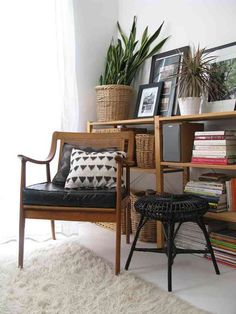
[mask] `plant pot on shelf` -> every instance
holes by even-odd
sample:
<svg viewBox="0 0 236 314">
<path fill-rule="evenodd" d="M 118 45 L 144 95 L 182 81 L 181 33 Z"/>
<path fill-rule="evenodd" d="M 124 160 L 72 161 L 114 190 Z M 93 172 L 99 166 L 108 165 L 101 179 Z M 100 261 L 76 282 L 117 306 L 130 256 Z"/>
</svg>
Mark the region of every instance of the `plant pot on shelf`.
<svg viewBox="0 0 236 314">
<path fill-rule="evenodd" d="M 188 115 L 199 114 L 201 102 L 201 97 L 184 97 L 182 98 L 178 98 L 179 103 L 180 113 L 182 115 Z"/>
<path fill-rule="evenodd" d="M 117 85 L 104 85 L 96 86 L 95 91 L 96 89 L 97 103 L 97 121 L 102 122 L 121 120 L 127 119 L 129 114 L 129 109 L 133 99 L 134 90 L 131 86 L 123 85 Z"/>
</svg>

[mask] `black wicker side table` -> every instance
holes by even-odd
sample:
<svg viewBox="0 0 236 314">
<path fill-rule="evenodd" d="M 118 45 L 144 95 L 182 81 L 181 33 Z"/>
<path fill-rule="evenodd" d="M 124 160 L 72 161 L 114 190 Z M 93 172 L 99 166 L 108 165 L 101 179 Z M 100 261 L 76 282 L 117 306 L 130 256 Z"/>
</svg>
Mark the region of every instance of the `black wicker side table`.
<svg viewBox="0 0 236 314">
<path fill-rule="evenodd" d="M 168 258 L 168 291 L 172 291 L 172 265 L 177 254 L 198 253 L 204 253 L 202 254 L 210 253 L 216 274 L 220 274 L 218 267 L 210 241 L 208 233 L 204 223 L 203 216 L 207 211 L 209 207 L 208 203 L 203 199 L 199 197 L 187 195 L 169 195 L 167 196 L 146 196 L 136 201 L 135 206 L 135 210 L 141 214 L 141 218 L 131 248 L 125 267 L 126 270 L 128 270 L 134 251 L 152 252 L 159 253 L 165 253 Z M 185 249 L 177 248 L 175 245 L 174 240 L 182 223 L 186 222 L 196 222 L 202 231 L 205 237 L 207 246 L 206 250 Z M 137 239 L 142 228 L 149 219 L 154 220 L 158 220 L 162 222 L 167 245 L 163 248 L 136 248 Z M 178 224 L 176 228 L 175 227 L 176 222 Z"/>
</svg>

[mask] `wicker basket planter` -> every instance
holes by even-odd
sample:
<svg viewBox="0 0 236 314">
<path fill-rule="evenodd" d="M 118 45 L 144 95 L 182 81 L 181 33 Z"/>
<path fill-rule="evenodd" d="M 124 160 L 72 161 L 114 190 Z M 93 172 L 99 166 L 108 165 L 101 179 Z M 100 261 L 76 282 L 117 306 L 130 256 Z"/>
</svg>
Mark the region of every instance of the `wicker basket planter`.
<svg viewBox="0 0 236 314">
<path fill-rule="evenodd" d="M 128 118 L 129 110 L 131 104 L 133 99 L 133 89 L 131 86 L 121 85 L 117 85 L 103 85 L 95 87 L 97 98 L 97 121 L 102 122 L 121 120 L 124 120 Z"/>
<path fill-rule="evenodd" d="M 139 240 L 145 242 L 156 242 L 157 232 L 156 225 L 156 221 L 153 221 L 151 220 L 147 222 L 142 229 L 139 236 Z M 135 208 L 134 207 L 134 203 L 141 197 L 147 194 L 143 191 L 139 192 L 131 192 L 131 197 L 130 195 L 131 201 L 131 216 L 132 232 L 135 233 L 137 229 L 138 224 L 140 220 L 140 214 L 136 212 Z"/>
<path fill-rule="evenodd" d="M 141 168 L 155 168 L 155 138 L 153 134 L 138 134 L 135 136 L 136 142 L 136 154 L 137 166 Z"/>
</svg>

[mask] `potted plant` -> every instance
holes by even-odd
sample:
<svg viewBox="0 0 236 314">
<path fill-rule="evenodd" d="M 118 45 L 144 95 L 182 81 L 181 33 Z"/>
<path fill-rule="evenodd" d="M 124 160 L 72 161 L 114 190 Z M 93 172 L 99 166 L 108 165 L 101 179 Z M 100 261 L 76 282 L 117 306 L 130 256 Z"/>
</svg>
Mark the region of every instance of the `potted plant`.
<svg viewBox="0 0 236 314">
<path fill-rule="evenodd" d="M 116 41 L 113 39 L 107 51 L 105 69 L 104 74 L 100 76 L 100 85 L 95 88 L 97 95 L 97 115 L 98 121 L 107 121 L 127 119 L 129 110 L 129 105 L 132 101 L 133 95 L 133 88 L 130 86 L 137 72 L 145 60 L 158 52 L 162 47 L 168 38 L 164 38 L 153 47 L 150 47 L 159 36 L 164 22 L 160 26 L 150 37 L 148 34 L 148 27 L 145 28 L 141 40 L 136 40 L 136 30 L 137 18 L 134 16 L 132 27 L 129 36 L 126 35 L 121 28 L 119 22 L 117 22 L 118 31 L 120 36 Z"/>
<path fill-rule="evenodd" d="M 216 87 L 213 88 L 214 81 L 210 80 L 212 69 L 211 64 L 215 57 L 210 56 L 206 53 L 205 48 L 200 49 L 199 45 L 197 49 L 193 48 L 189 50 L 189 51 L 183 58 L 181 65 L 181 70 L 178 76 L 179 94 L 179 106 L 181 115 L 195 114 L 199 114 L 200 106 L 201 102 L 204 96 L 213 91 Z"/>
</svg>

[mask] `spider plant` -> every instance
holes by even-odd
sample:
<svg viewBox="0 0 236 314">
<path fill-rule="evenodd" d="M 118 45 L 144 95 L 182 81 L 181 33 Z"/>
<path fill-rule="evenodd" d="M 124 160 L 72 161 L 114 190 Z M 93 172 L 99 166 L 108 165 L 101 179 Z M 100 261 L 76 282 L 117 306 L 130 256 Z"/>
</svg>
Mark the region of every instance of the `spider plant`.
<svg viewBox="0 0 236 314">
<path fill-rule="evenodd" d="M 100 85 L 115 84 L 130 85 L 134 78 L 138 70 L 145 60 L 150 57 L 157 53 L 162 47 L 168 38 L 164 38 L 151 49 L 151 46 L 158 37 L 161 31 L 164 21 L 160 26 L 151 36 L 148 33 L 148 27 L 146 27 L 142 35 L 141 41 L 136 39 L 136 30 L 137 20 L 136 16 L 134 16 L 131 30 L 129 36 L 124 33 L 118 21 L 117 23 L 118 31 L 121 38 L 116 41 L 112 40 L 107 52 L 106 59 L 105 70 L 104 74 L 100 76 Z"/>
<path fill-rule="evenodd" d="M 182 61 L 180 74 L 178 76 L 179 82 L 178 80 L 179 90 L 179 97 L 185 98 L 188 97 L 198 97 L 202 96 L 208 92 L 209 94 L 213 91 L 212 87 L 215 82 L 209 79 L 212 74 L 212 69 L 211 64 L 215 57 L 211 56 L 207 53 L 205 48 L 200 49 L 199 45 L 197 49 L 194 48 L 190 49 L 186 56 L 184 56 Z"/>
</svg>

